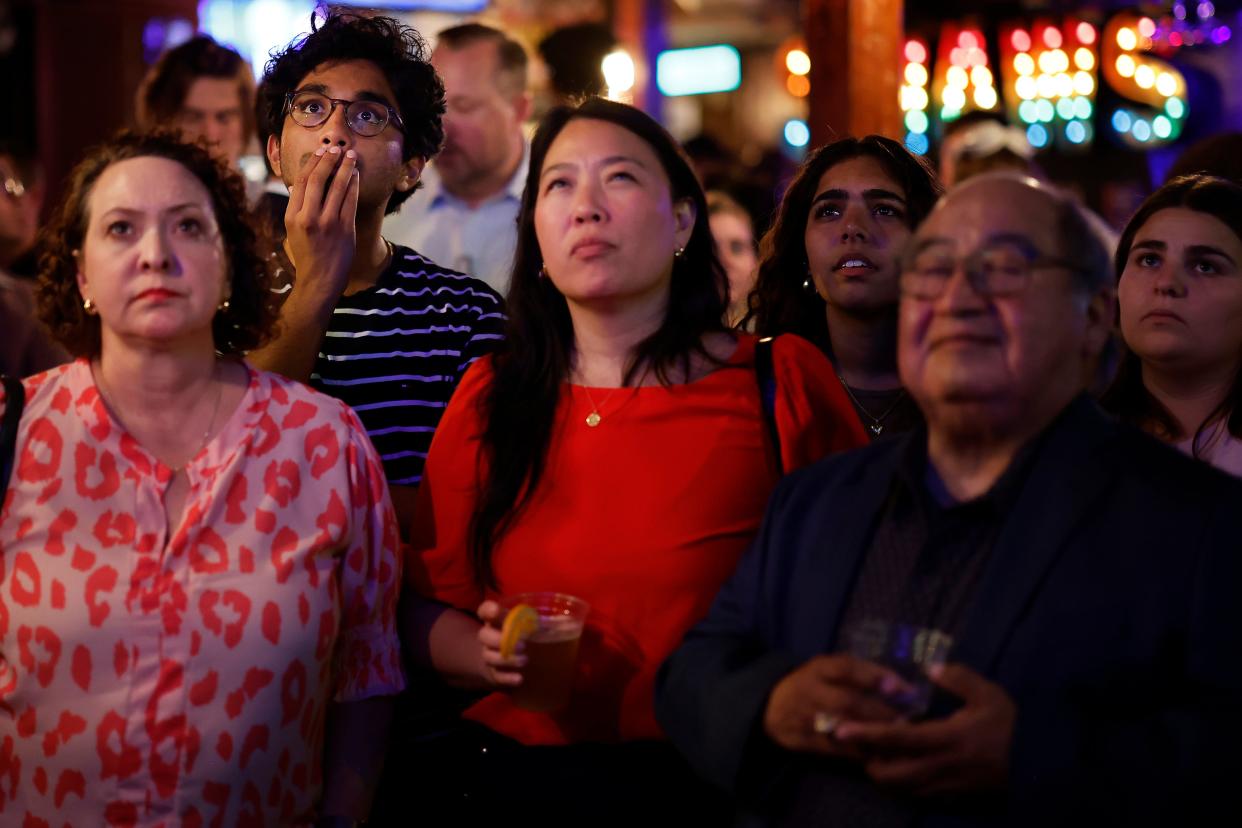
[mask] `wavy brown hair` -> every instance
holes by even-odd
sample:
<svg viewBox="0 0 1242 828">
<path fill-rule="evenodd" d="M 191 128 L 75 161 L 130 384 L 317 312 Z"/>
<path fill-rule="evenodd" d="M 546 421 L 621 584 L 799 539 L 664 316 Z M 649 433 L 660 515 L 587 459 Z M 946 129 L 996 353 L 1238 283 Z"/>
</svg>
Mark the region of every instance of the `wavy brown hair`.
<svg viewBox="0 0 1242 828">
<path fill-rule="evenodd" d="M 822 175 L 837 164 L 859 157 L 874 158 L 902 189 L 906 200 L 908 225 L 913 229 L 925 218 L 943 192 L 940 182 L 926 162 L 910 153 L 898 142 L 880 135 L 869 135 L 862 138 L 847 137 L 816 149 L 801 166 L 785 192 L 771 228 L 762 238 L 759 245 L 759 269 L 755 288 L 749 296 L 749 310 L 741 326 L 754 325 L 754 331 L 761 336 L 794 333 L 814 343 L 828 354 L 830 349 L 824 300 L 814 291 L 806 289 L 803 283 L 809 278 L 805 238 L 812 203 Z"/>
<path fill-rule="evenodd" d="M 199 144 L 186 144 L 178 132 L 166 130 L 139 133 L 126 130 L 90 150 L 72 173 L 67 193 L 43 234 L 36 295 L 39 315 L 54 336 L 73 356 L 97 357 L 101 349 L 100 317 L 85 312 L 77 282 L 78 263 L 74 253 L 81 250 L 89 221 L 90 195 L 103 172 L 115 163 L 142 157 L 166 158 L 183 166 L 201 182 L 209 194 L 224 248 L 231 291 L 228 308 L 217 312 L 213 320 L 213 335 L 216 351 L 223 355 L 241 355 L 268 340 L 277 316 L 272 299 L 273 276 L 267 258 L 262 255 L 247 210 L 243 180 Z"/>
</svg>

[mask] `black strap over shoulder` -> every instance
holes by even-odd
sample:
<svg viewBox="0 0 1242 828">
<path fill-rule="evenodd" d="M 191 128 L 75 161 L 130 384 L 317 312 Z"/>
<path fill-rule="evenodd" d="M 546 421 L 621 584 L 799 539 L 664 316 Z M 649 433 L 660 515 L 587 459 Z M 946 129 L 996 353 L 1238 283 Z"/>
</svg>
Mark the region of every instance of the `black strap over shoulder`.
<svg viewBox="0 0 1242 828">
<path fill-rule="evenodd" d="M 0 502 L 6 494 L 15 456 L 17 434 L 19 423 L 25 404 L 25 394 L 24 387 L 19 379 L 5 375 L 1 377 L 5 391 L 5 409 L 2 422 L 0 422 Z"/>
<path fill-rule="evenodd" d="M 763 337 L 755 344 L 755 367 L 764 421 L 774 452 L 775 461 L 780 474 L 784 474 L 780 437 L 775 417 L 776 383 L 772 355 L 773 337 Z"/>
</svg>

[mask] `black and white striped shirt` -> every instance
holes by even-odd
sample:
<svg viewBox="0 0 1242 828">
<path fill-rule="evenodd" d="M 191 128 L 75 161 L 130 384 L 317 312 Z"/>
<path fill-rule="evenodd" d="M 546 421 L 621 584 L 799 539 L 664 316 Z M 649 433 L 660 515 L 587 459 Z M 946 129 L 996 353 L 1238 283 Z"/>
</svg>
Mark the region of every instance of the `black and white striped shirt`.
<svg viewBox="0 0 1242 828">
<path fill-rule="evenodd" d="M 501 296 L 481 280 L 441 267 L 407 247 L 395 246 L 393 260 L 372 288 L 342 297 L 336 306 L 310 378 L 310 385 L 345 402 L 356 411 L 380 455 L 389 485 L 416 486 L 421 480 L 424 462 L 435 429 L 460 377 L 475 360 L 491 351 L 503 336 L 504 308 Z"/>
</svg>

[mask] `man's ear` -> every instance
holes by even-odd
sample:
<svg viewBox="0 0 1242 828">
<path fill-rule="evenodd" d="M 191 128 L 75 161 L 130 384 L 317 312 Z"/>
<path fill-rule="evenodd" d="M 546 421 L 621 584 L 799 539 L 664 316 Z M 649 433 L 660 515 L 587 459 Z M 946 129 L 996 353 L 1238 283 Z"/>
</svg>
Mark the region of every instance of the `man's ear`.
<svg viewBox="0 0 1242 828">
<path fill-rule="evenodd" d="M 278 137 L 274 134 L 269 136 L 267 140 L 266 151 L 267 158 L 274 173 L 279 177 L 283 179 L 280 156 L 280 145 Z"/>
<path fill-rule="evenodd" d="M 1085 347 L 1089 356 L 1096 357 L 1103 351 L 1116 326 L 1117 312 L 1117 299 L 1115 286 L 1110 285 L 1101 289 L 1091 296 L 1086 309 Z"/>
<path fill-rule="evenodd" d="M 528 91 L 524 91 L 513 98 L 513 106 L 515 114 L 515 118 L 519 124 L 525 123 L 529 119 L 533 105 L 533 95 Z"/>
<path fill-rule="evenodd" d="M 674 202 L 673 210 L 676 226 L 675 235 L 678 248 L 685 247 L 691 237 L 697 216 L 697 210 L 693 200 L 686 198 Z"/>
<path fill-rule="evenodd" d="M 397 191 L 405 192 L 413 189 L 417 184 L 420 178 L 426 163 L 426 159 L 420 156 L 415 156 L 405 163 L 402 176 L 397 180 L 396 187 Z"/>
</svg>

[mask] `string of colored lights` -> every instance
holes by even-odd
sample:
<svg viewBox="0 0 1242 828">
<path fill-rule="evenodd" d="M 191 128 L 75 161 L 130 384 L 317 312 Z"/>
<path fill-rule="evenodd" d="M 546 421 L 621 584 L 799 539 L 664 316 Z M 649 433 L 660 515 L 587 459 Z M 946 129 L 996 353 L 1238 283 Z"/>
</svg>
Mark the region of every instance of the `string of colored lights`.
<svg viewBox="0 0 1242 828">
<path fill-rule="evenodd" d="M 1002 72 L 1010 121 L 1025 125 L 1027 138 L 1033 148 L 1042 149 L 1055 143 L 1067 148 L 1078 148 L 1088 146 L 1093 138 L 1092 118 L 1095 109 L 1098 32 L 1089 22 L 1067 18 L 1060 27 L 1047 20 L 1039 20 L 1030 26 L 1011 23 L 1002 27 L 1000 40 Z"/>
<path fill-rule="evenodd" d="M 930 146 L 928 135 L 930 120 L 928 113 L 930 102 L 928 91 L 930 76 L 928 69 L 929 53 L 926 42 L 918 38 L 911 38 L 906 42 L 903 52 L 905 62 L 902 76 L 903 82 L 900 88 L 900 105 L 904 115 L 904 123 L 907 131 L 904 143 L 911 152 L 918 155 L 926 154 Z"/>
</svg>

